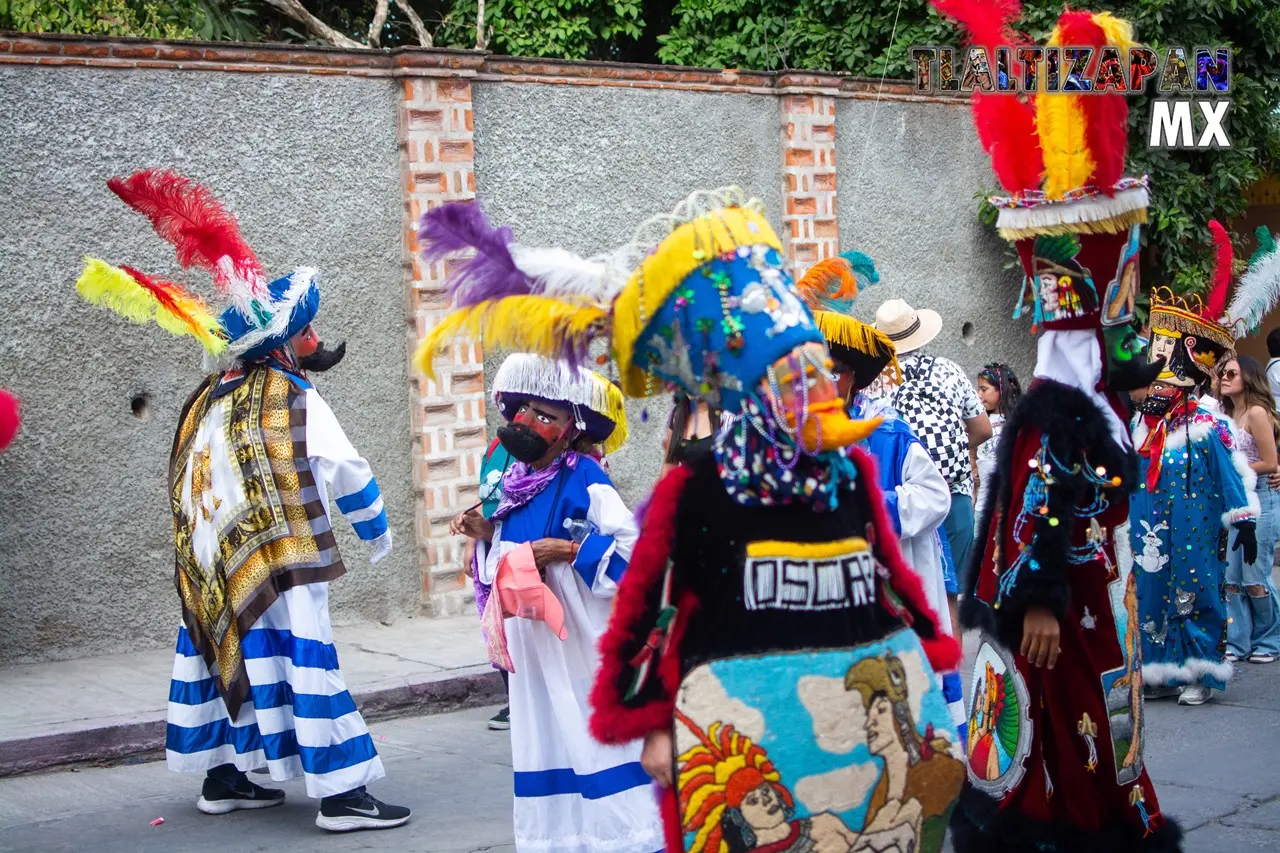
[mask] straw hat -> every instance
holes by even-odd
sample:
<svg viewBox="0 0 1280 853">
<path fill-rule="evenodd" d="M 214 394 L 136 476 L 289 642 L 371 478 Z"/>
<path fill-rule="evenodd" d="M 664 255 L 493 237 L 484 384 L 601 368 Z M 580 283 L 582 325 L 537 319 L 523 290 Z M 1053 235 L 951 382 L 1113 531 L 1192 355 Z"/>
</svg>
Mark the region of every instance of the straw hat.
<svg viewBox="0 0 1280 853">
<path fill-rule="evenodd" d="M 942 320 L 939 314 L 931 309 L 914 309 L 903 299 L 892 299 L 883 303 L 877 310 L 875 315 L 874 328 L 884 333 L 893 343 L 897 353 L 901 355 L 917 350 L 931 342 L 941 332 Z"/>
</svg>

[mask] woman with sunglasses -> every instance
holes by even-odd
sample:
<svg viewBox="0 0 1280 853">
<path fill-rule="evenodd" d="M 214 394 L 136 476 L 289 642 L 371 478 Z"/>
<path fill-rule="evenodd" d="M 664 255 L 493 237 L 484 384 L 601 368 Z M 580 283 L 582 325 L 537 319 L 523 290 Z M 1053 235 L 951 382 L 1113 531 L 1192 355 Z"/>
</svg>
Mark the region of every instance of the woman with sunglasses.
<svg viewBox="0 0 1280 853">
<path fill-rule="evenodd" d="M 1235 422 L 1237 447 L 1246 457 L 1252 470 L 1258 475 L 1257 492 L 1260 508 L 1257 524 L 1258 559 L 1247 564 L 1238 550 L 1230 553 L 1224 576 L 1224 594 L 1228 613 L 1227 658 L 1233 661 L 1243 659 L 1259 664 L 1274 663 L 1280 653 L 1280 602 L 1271 578 L 1277 534 L 1277 510 L 1280 506 L 1280 493 L 1271 485 L 1277 471 L 1277 437 L 1280 427 L 1265 370 L 1259 362 L 1245 355 L 1224 361 L 1217 373 L 1223 412 Z"/>
</svg>

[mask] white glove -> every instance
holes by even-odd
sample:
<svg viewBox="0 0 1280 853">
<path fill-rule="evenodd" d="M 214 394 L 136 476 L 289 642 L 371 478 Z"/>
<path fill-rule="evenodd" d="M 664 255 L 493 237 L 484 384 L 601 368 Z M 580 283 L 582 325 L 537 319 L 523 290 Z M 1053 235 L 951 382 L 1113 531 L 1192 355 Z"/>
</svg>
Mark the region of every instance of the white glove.
<svg viewBox="0 0 1280 853">
<path fill-rule="evenodd" d="M 375 549 L 370 559 L 371 564 L 375 565 L 392 552 L 392 536 L 390 528 L 386 532 L 373 541 Z"/>
</svg>

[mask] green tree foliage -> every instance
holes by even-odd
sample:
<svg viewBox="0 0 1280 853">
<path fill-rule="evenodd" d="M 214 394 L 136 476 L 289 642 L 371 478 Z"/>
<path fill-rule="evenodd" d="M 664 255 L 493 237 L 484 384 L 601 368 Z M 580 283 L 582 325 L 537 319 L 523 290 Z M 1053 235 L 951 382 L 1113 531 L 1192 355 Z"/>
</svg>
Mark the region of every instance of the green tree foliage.
<svg viewBox="0 0 1280 853">
<path fill-rule="evenodd" d="M 911 45 L 960 43 L 958 33 L 923 0 L 486 0 L 486 49 L 500 54 L 577 59 L 604 59 L 769 70 L 796 68 L 845 72 L 870 78 L 909 79 L 914 71 L 908 58 Z M 1234 148 L 1229 151 L 1154 151 L 1147 148 L 1151 94 L 1130 99 L 1131 172 L 1151 174 L 1154 198 L 1143 272 L 1147 284 L 1170 283 L 1182 291 L 1202 288 L 1211 264 L 1206 224 L 1210 217 L 1228 221 L 1244 211 L 1244 189 L 1268 172 L 1280 172 L 1280 2 L 1272 0 L 1081 0 L 1083 8 L 1112 11 L 1134 23 L 1139 40 L 1150 47 L 1224 45 L 1232 48 L 1232 102 L 1227 126 Z M 0 29 L 259 41 L 310 41 L 300 26 L 259 0 L 0 0 Z M 476 45 L 476 0 L 410 0 L 438 46 L 470 48 Z M 376 0 L 302 0 L 311 13 L 356 41 L 366 43 Z M 1063 0 L 1025 0 L 1021 28 L 1036 41 L 1045 39 L 1063 8 Z M 383 47 L 417 43 L 416 36 L 394 2 L 379 37 Z"/>
</svg>

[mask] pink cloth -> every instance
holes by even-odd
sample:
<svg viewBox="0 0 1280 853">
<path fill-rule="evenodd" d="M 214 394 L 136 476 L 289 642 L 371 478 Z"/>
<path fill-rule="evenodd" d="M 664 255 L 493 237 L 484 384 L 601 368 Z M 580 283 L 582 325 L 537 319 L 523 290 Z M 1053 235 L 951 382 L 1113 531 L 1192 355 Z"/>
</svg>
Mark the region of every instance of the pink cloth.
<svg viewBox="0 0 1280 853">
<path fill-rule="evenodd" d="M 525 543 L 510 551 L 500 559 L 493 585 L 505 615 L 544 622 L 560 640 L 565 640 L 568 636 L 562 605 L 543 581 L 535 560 L 531 543 Z"/>
</svg>

